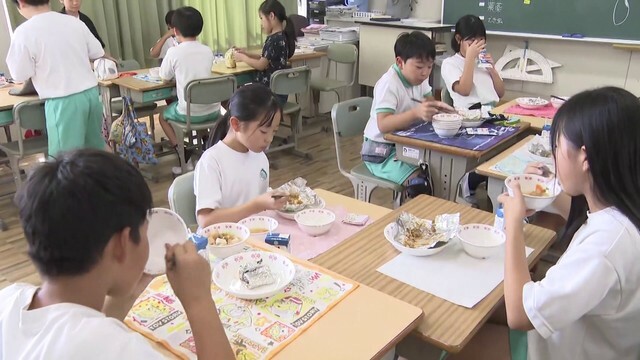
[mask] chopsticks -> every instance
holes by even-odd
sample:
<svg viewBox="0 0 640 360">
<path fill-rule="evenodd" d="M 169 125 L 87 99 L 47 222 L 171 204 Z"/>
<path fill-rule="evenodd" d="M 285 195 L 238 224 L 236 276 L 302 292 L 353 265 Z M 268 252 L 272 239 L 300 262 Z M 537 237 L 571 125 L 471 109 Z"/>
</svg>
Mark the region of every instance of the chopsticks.
<svg viewBox="0 0 640 360">
<path fill-rule="evenodd" d="M 566 98 L 565 100 L 564 98 L 553 95 L 551 95 L 551 99 L 552 98 L 565 102 L 566 102 Z"/>
</svg>

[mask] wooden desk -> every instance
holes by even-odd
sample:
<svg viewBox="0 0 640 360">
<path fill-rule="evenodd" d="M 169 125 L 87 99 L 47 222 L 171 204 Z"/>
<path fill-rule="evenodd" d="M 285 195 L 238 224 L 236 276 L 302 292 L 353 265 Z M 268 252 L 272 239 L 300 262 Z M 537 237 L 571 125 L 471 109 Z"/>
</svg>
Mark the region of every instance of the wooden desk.
<svg viewBox="0 0 640 360">
<path fill-rule="evenodd" d="M 18 85 L 11 85 L 13 86 L 8 86 L 0 89 L 0 111 L 12 110 L 14 106 L 24 101 L 32 100 L 36 100 L 39 98 L 38 95 L 18 96 L 10 95 L 9 91 L 14 88 L 19 87 Z"/>
<path fill-rule="evenodd" d="M 475 171 L 479 174 L 488 177 L 487 188 L 487 192 L 493 206 L 493 212 L 496 212 L 498 205 L 497 197 L 504 191 L 504 181 L 508 175 L 492 169 L 494 165 L 511 155 L 530 141 L 536 136 L 530 135 L 520 141 L 493 158 L 477 167 Z"/>
<path fill-rule="evenodd" d="M 535 130 L 537 133 L 541 132 L 546 122 L 551 122 L 552 119 L 543 118 L 531 116 L 518 115 L 514 114 L 512 115 L 519 118 L 522 122 L 526 122 L 530 124 L 532 130 Z M 505 110 L 517 104 L 515 99 L 494 108 L 491 112 L 495 114 L 503 114 L 507 115 L 509 113 L 505 113 Z"/>
<path fill-rule="evenodd" d="M 517 141 L 520 135 L 530 126 L 526 122 L 521 124 L 516 133 L 512 136 L 495 145 L 494 147 L 484 151 L 474 151 L 436 143 L 389 134 L 384 135 L 385 139 L 396 144 L 396 153 L 399 160 L 412 164 L 417 165 L 423 162 L 428 163 L 431 171 L 435 196 L 455 202 L 458 190 L 458 183 L 465 174 L 473 169 L 479 164 L 493 157 Z"/>
<path fill-rule="evenodd" d="M 310 360 L 341 359 L 379 359 L 393 349 L 395 345 L 417 327 L 422 320 L 423 314 L 422 309 L 361 284 L 361 285 L 316 322 L 295 340 L 276 355 L 274 359 L 301 359 Z M 349 211 L 369 215 L 373 220 L 391 212 L 391 210 L 321 189 L 314 190 L 330 205 L 341 205 Z M 169 358 L 175 357 L 156 343 L 155 347 Z M 261 242 L 250 240 L 255 246 L 265 246 Z"/>
<path fill-rule="evenodd" d="M 315 258 L 313 262 L 323 267 L 421 308 L 425 315 L 417 329 L 417 334 L 423 339 L 448 352 L 457 353 L 463 348 L 502 302 L 504 293 L 502 283 L 472 309 L 461 307 L 377 272 L 377 268 L 396 257 L 400 253 L 384 238 L 383 230 L 388 223 L 393 222 L 403 210 L 422 218 L 433 219 L 437 214 L 460 212 L 462 223 L 493 223 L 493 214 L 440 199 L 422 195 L 388 214 L 329 251 Z M 553 231 L 531 225 L 525 225 L 526 245 L 535 249 L 529 259 L 530 267 L 537 262 L 542 254 L 550 245 L 555 236 Z"/>
<path fill-rule="evenodd" d="M 371 221 L 375 221 L 391 212 L 392 210 L 384 207 L 364 202 L 351 197 L 346 196 L 321 189 L 314 189 L 318 196 L 325 200 L 326 204 L 330 206 L 343 206 L 348 212 L 357 214 L 368 215 Z"/>
<path fill-rule="evenodd" d="M 216 74 L 225 75 L 238 75 L 247 73 L 251 73 L 255 71 L 255 69 L 244 62 L 237 62 L 235 68 L 227 68 L 224 62 L 213 63 L 212 69 L 212 73 Z"/>
</svg>

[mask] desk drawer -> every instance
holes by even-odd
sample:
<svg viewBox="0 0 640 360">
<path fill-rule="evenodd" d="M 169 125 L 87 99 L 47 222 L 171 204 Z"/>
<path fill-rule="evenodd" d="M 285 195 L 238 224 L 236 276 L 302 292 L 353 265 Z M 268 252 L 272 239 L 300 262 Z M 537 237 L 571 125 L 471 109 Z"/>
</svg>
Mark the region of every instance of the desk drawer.
<svg viewBox="0 0 640 360">
<path fill-rule="evenodd" d="M 132 91 L 131 96 L 134 102 L 143 103 L 152 102 L 168 98 L 174 96 L 176 92 L 176 89 L 172 87 L 159 89 L 143 92 Z"/>
<path fill-rule="evenodd" d="M 398 159 L 404 162 L 417 166 L 420 162 L 425 160 L 425 149 L 416 148 L 416 147 L 407 146 L 399 144 L 396 144 L 396 155 Z"/>
</svg>

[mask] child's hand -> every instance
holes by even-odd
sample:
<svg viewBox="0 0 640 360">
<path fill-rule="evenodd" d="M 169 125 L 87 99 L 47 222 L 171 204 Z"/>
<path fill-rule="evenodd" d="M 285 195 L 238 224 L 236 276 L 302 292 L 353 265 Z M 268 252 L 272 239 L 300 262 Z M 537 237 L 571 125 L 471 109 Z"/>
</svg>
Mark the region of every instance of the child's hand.
<svg viewBox="0 0 640 360">
<path fill-rule="evenodd" d="M 288 198 L 287 196 L 282 196 L 282 194 L 276 193 L 273 191 L 271 191 L 261 195 L 254 199 L 256 205 L 261 211 L 268 210 L 278 210 L 282 209 L 287 202 Z"/>
<path fill-rule="evenodd" d="M 166 40 L 167 39 L 171 37 L 174 36 L 175 33 L 173 29 L 168 29 L 163 36 Z"/>
<path fill-rule="evenodd" d="M 484 55 L 484 59 L 493 66 L 495 65 L 494 61 L 491 55 L 492 54 L 487 53 Z"/>
<path fill-rule="evenodd" d="M 425 121 L 429 121 L 434 115 L 441 112 L 450 113 L 456 112 L 454 108 L 443 102 L 437 101 L 424 101 L 413 109 L 415 117 L 419 118 Z"/>
<path fill-rule="evenodd" d="M 167 268 L 167 277 L 171 285 L 174 292 L 184 306 L 187 307 L 202 301 L 211 301 L 211 267 L 208 261 L 198 254 L 195 245 L 190 241 L 185 242 L 187 243 L 174 245 L 165 245 L 166 251 L 165 259 Z"/>
<path fill-rule="evenodd" d="M 245 61 L 249 58 L 248 57 L 244 51 L 239 50 L 235 50 L 234 55 L 233 54 L 235 61 L 240 62 L 247 62 Z"/>
<path fill-rule="evenodd" d="M 526 174 L 530 174 L 542 176 L 549 178 L 550 178 L 554 175 L 553 174 L 547 165 L 544 164 L 540 162 L 533 162 L 528 164 L 524 172 Z"/>
<path fill-rule="evenodd" d="M 483 40 L 474 40 L 467 48 L 465 57 L 467 61 L 471 61 L 475 62 L 479 55 L 481 51 L 485 49 L 485 41 Z"/>
<path fill-rule="evenodd" d="M 521 225 L 524 218 L 533 214 L 533 211 L 527 211 L 519 183 L 515 181 L 512 186 L 513 196 L 511 196 L 507 193 L 503 193 L 498 197 L 498 201 L 503 204 L 504 210 L 505 224 L 509 224 L 513 223 Z"/>
</svg>

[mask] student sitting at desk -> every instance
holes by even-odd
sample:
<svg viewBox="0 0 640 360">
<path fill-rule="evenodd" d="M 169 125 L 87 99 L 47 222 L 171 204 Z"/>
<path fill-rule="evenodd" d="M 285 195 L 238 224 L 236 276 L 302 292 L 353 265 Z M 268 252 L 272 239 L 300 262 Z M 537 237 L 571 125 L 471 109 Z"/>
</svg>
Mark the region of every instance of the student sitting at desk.
<svg viewBox="0 0 640 360">
<path fill-rule="evenodd" d="M 214 57 L 212 50 L 198 41 L 197 37 L 203 29 L 203 19 L 201 13 L 193 7 L 183 7 L 176 10 L 172 18 L 172 22 L 179 45 L 168 50 L 166 56 L 163 60 L 160 71 L 160 75 L 163 80 L 168 81 L 175 79 L 176 83 L 178 102 L 172 102 L 159 117 L 159 122 L 173 148 L 177 151 L 178 141 L 175 131 L 166 119 L 186 123 L 186 113 L 187 105 L 185 97 L 185 89 L 190 81 L 200 79 L 210 78 Z M 199 123 L 218 119 L 220 115 L 220 103 L 212 104 L 191 104 L 191 123 Z M 194 166 L 190 156 L 190 151 L 185 151 L 185 159 L 189 171 L 193 170 Z M 182 173 L 181 166 L 172 168 L 173 173 L 177 175 Z"/>
<path fill-rule="evenodd" d="M 365 129 L 362 157 L 369 171 L 376 176 L 403 185 L 419 168 L 396 159 L 395 145 L 384 139 L 384 134 L 406 129 L 419 120 L 429 121 L 433 115 L 441 111 L 454 111 L 451 107 L 441 102 L 433 101 L 432 90 L 428 82 L 433 66 L 436 52 L 434 42 L 422 32 L 416 31 L 409 33 L 403 33 L 397 39 L 394 46 L 395 58 L 396 63 L 379 79 L 374 88 L 374 97 L 370 117 Z"/>
<path fill-rule="evenodd" d="M 293 21 L 288 18 L 284 6 L 277 0 L 266 0 L 259 6 L 259 14 L 263 31 L 268 34 L 261 55 L 250 54 L 241 49 L 237 49 L 234 56 L 237 61 L 245 62 L 250 66 L 258 70 L 256 81 L 267 87 L 270 87 L 270 80 L 271 76 L 275 71 L 288 68 L 288 61 L 294 55 L 296 39 Z M 283 106 L 287 101 L 288 95 L 276 95 Z"/>
<path fill-rule="evenodd" d="M 143 177 L 135 167 L 116 155 L 100 150 L 85 149 L 59 155 L 58 159 L 39 166 L 28 179 L 16 197 L 21 222 L 28 245 L 28 253 L 42 279 L 42 285 L 38 287 L 28 284 L 14 284 L 0 291 L 0 359 L 166 359 L 152 347 L 150 341 L 129 329 L 122 321 L 153 276 L 142 273 L 149 255 L 148 217 L 152 204 L 152 195 Z M 173 290 L 183 306 L 192 330 L 200 359 L 235 359 L 211 295 L 211 266 L 197 253 L 192 241 L 167 247 L 167 277 Z"/>
<path fill-rule="evenodd" d="M 14 80 L 21 82 L 30 78 L 41 99 L 46 99 L 45 106 L 46 124 L 48 136 L 48 152 L 53 158 L 63 151 L 87 147 L 106 149 L 106 144 L 102 134 L 102 107 L 98 91 L 96 78 L 90 66 L 90 61 L 104 56 L 104 51 L 99 42 L 83 23 L 70 16 L 51 11 L 48 0 L 14 0 L 20 13 L 28 20 L 17 27 L 13 35 L 6 62 Z"/>
<path fill-rule="evenodd" d="M 166 13 L 165 18 L 165 22 L 167 26 L 167 30 L 165 33 L 156 43 L 150 50 L 150 56 L 153 58 L 157 58 L 162 64 L 162 60 L 166 55 L 166 54 L 169 49 L 178 45 L 178 41 L 177 41 L 175 36 L 174 27 L 172 24 L 172 18 L 175 11 L 171 10 Z"/>
<path fill-rule="evenodd" d="M 448 58 L 443 61 L 441 73 L 446 86 L 453 101 L 454 107 L 458 109 L 468 109 L 479 103 L 483 109 L 493 108 L 505 93 L 503 81 L 493 65 L 493 59 L 490 54 L 486 52 L 486 29 L 481 19 L 474 15 L 465 15 L 456 23 L 454 36 L 450 42 L 455 55 Z M 469 203 L 477 204 L 474 194 L 479 185 L 488 179 L 473 172 L 466 175 L 463 179 L 462 195 Z M 485 64 L 478 64 L 479 55 L 485 60 Z"/>
</svg>

